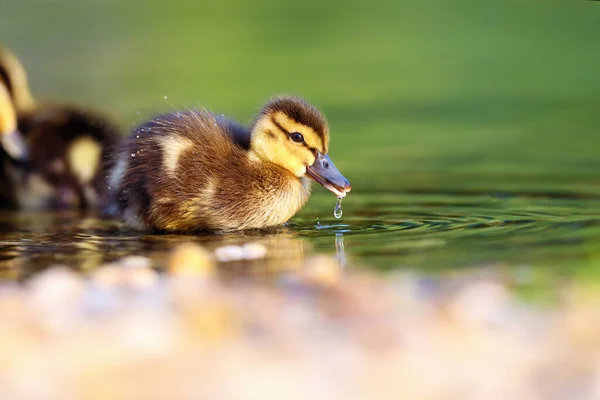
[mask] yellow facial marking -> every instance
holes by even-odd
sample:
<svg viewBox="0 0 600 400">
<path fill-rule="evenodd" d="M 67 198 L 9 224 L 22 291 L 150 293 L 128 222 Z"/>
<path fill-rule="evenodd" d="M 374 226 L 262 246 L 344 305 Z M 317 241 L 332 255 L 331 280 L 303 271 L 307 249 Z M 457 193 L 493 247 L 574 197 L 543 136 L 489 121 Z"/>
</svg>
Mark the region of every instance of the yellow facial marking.
<svg viewBox="0 0 600 400">
<path fill-rule="evenodd" d="M 320 153 L 325 154 L 327 153 L 327 149 L 317 133 L 310 127 L 306 126 L 295 121 L 282 112 L 279 112 L 274 115 L 273 119 L 289 133 L 298 132 L 303 134 L 305 143 L 311 148 L 317 149 Z"/>
<path fill-rule="evenodd" d="M 161 140 L 161 144 L 163 151 L 163 164 L 169 174 L 174 174 L 177 169 L 179 161 L 179 158 L 182 152 L 192 147 L 193 143 L 189 140 L 184 138 L 178 137 L 165 137 Z"/>
<path fill-rule="evenodd" d="M 17 128 L 17 123 L 16 110 L 15 110 L 11 100 L 10 95 L 5 87 L 0 82 L 0 135 L 5 135 L 14 132 Z"/>
<path fill-rule="evenodd" d="M 101 147 L 98 142 L 89 137 L 84 136 L 75 140 L 71 145 L 67 153 L 68 163 L 71 170 L 81 183 L 88 183 L 93 179 L 99 168 L 101 155 Z"/>
<path fill-rule="evenodd" d="M 7 74 L 10 80 L 10 84 L 12 89 L 12 96 L 16 110 L 20 113 L 32 110 L 35 106 L 35 102 L 30 93 L 25 69 L 19 59 L 13 54 L 6 49 L 0 46 L 0 66 Z"/>
<path fill-rule="evenodd" d="M 277 113 L 275 116 L 271 115 L 265 115 L 258 120 L 253 129 L 251 147 L 252 151 L 250 155 L 250 160 L 257 160 L 268 161 L 278 165 L 286 169 L 299 177 L 305 175 L 306 171 L 306 167 L 313 164 L 315 160 L 315 155 L 311 149 L 321 150 L 323 146 L 319 138 L 312 128 L 306 126 L 293 121 L 282 113 Z M 298 132 L 304 136 L 306 144 L 293 142 L 285 133 Z M 281 131 L 282 127 L 286 132 Z"/>
</svg>

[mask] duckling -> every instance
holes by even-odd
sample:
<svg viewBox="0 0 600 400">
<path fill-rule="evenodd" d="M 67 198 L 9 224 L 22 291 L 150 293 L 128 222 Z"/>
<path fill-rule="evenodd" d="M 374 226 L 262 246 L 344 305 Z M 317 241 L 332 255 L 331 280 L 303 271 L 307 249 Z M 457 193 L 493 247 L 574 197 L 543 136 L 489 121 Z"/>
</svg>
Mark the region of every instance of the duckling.
<svg viewBox="0 0 600 400">
<path fill-rule="evenodd" d="M 245 127 L 224 117 L 217 117 L 205 109 L 177 112 L 159 116 L 135 129 L 123 143 L 109 180 L 112 199 L 110 211 L 117 214 L 130 226 L 137 229 L 167 232 L 214 231 L 230 231 L 261 228 L 283 224 L 299 211 L 309 198 L 311 178 L 338 196 L 343 197 L 351 190 L 350 183 L 336 168 L 328 155 L 330 137 L 327 122 L 320 112 L 301 98 L 282 95 L 267 102 L 251 126 Z"/>
<path fill-rule="evenodd" d="M 0 85 L 9 95 L 17 115 L 17 130 L 23 137 L 12 138 L 13 150 L 12 158 L 26 163 L 22 165 L 11 164 L 4 169 L 13 183 L 16 207 L 28 209 L 64 208 L 79 208 L 84 209 L 95 208 L 105 195 L 107 170 L 109 156 L 115 149 L 120 136 L 118 129 L 103 116 L 87 110 L 68 105 L 38 104 L 30 93 L 25 70 L 20 61 L 7 49 L 0 47 Z M 10 155 L 9 148 L 3 143 L 3 149 Z"/>
</svg>

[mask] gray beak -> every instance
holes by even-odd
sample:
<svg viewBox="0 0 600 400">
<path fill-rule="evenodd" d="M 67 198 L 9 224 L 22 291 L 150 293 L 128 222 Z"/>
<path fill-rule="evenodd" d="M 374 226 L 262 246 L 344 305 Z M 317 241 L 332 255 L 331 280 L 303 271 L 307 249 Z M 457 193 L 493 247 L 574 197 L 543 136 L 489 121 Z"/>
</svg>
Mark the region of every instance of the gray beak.
<svg viewBox="0 0 600 400">
<path fill-rule="evenodd" d="M 313 179 L 338 196 L 343 197 L 351 190 L 351 186 L 349 182 L 340 172 L 333 163 L 328 155 L 319 154 L 313 164 L 307 168 L 307 174 Z"/>
</svg>

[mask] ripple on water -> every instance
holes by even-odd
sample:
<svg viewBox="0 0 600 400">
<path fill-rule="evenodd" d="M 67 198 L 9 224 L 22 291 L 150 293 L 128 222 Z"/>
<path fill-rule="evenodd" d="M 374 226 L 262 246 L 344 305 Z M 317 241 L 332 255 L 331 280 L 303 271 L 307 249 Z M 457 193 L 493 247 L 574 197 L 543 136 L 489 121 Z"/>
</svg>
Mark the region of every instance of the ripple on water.
<svg viewBox="0 0 600 400">
<path fill-rule="evenodd" d="M 263 269 L 278 269 L 290 253 L 295 259 L 316 251 L 340 255 L 340 248 L 344 250 L 344 258 L 358 258 L 365 264 L 385 268 L 406 265 L 434 268 L 441 266 L 462 266 L 493 260 L 512 260 L 520 262 L 552 262 L 558 256 L 576 261 L 587 257 L 590 248 L 600 244 L 600 203 L 593 199 L 571 199 L 450 195 L 356 195 L 347 197 L 343 219 L 336 219 L 331 214 L 331 197 L 319 204 L 319 197 L 301 214 L 284 227 L 260 231 L 211 235 L 154 235 L 131 231 L 114 222 L 68 214 L 0 214 L 0 274 L 10 271 L 26 274 L 57 263 L 85 269 L 132 254 L 148 256 L 159 260 L 177 244 L 192 240 L 211 248 L 229 244 L 237 245 L 252 241 L 268 242 L 269 252 L 278 256 L 263 263 Z"/>
<path fill-rule="evenodd" d="M 469 265 L 474 262 L 509 259 L 521 255 L 524 262 L 551 262 L 559 246 L 568 253 L 566 257 L 581 258 L 585 256 L 584 246 L 600 242 L 600 205 L 593 199 L 572 199 L 512 197 L 503 198 L 480 196 L 439 195 L 433 196 L 372 196 L 360 199 L 355 203 L 346 201 L 346 213 L 342 223 L 313 212 L 303 214 L 292 226 L 301 235 L 317 242 L 317 250 L 330 246 L 330 235 L 343 234 L 346 238 L 347 253 L 364 258 L 367 264 L 375 263 L 386 267 L 408 263 L 414 263 L 428 267 L 434 264 Z"/>
</svg>

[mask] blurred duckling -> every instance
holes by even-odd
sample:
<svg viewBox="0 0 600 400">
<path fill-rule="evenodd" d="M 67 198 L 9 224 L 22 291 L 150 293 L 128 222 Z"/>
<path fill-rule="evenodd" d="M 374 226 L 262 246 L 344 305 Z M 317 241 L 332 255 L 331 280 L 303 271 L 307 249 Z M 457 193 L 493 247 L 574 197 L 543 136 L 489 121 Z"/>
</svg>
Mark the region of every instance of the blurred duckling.
<svg viewBox="0 0 600 400">
<path fill-rule="evenodd" d="M 17 164 L 28 155 L 25 154 L 26 148 L 20 134 L 17 130 L 17 116 L 10 95 L 3 85 L 0 85 L 0 208 L 12 207 L 15 206 L 14 187 L 10 178 L 8 177 L 6 169 L 10 167 L 6 164 Z M 18 137 L 17 141 L 13 140 Z"/>
<path fill-rule="evenodd" d="M 137 229 L 149 229 L 166 232 L 215 231 L 228 231 L 261 228 L 283 224 L 299 211 L 310 196 L 310 177 L 338 196 L 344 197 L 351 189 L 350 184 L 336 168 L 328 155 L 330 135 L 326 120 L 318 110 L 300 98 L 285 96 L 268 101 L 251 127 L 244 127 L 222 116 L 218 117 L 203 109 L 172 113 L 160 116 L 138 127 L 123 143 L 109 181 L 112 198 L 111 211 L 117 213 L 130 226 Z"/>
<path fill-rule="evenodd" d="M 11 136 L 11 140 L 3 141 L 2 146 L 7 154 L 14 160 L 22 161 L 23 165 L 11 163 L 5 168 L 6 173 L 13 182 L 14 196 L 17 207 L 28 209 L 65 208 L 79 208 L 84 209 L 95 208 L 105 195 L 109 156 L 115 149 L 119 136 L 118 129 L 107 121 L 105 117 L 77 107 L 48 104 L 37 104 L 30 93 L 26 74 L 22 64 L 9 50 L 0 47 L 0 84 L 9 95 L 17 115 L 17 130 L 22 136 Z"/>
</svg>

